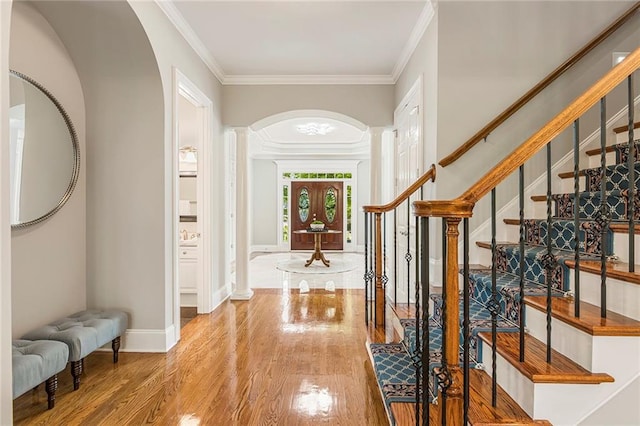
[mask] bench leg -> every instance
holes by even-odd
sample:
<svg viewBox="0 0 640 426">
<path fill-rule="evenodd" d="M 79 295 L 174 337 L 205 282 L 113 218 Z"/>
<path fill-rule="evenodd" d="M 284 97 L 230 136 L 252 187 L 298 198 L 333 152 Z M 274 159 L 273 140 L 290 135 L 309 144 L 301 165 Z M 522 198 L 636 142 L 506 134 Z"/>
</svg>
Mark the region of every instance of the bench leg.
<svg viewBox="0 0 640 426">
<path fill-rule="evenodd" d="M 75 390 L 79 389 L 80 383 L 80 375 L 82 374 L 83 370 L 83 359 L 82 359 L 78 361 L 71 361 L 71 373 L 73 378 L 74 390 Z"/>
<path fill-rule="evenodd" d="M 45 384 L 45 388 L 48 398 L 48 409 L 54 408 L 55 402 L 55 395 L 58 385 L 57 373 L 46 380 Z"/>
<path fill-rule="evenodd" d="M 113 359 L 113 363 L 118 363 L 118 354 L 120 347 L 120 345 L 121 337 L 119 336 L 112 340 Z"/>
</svg>

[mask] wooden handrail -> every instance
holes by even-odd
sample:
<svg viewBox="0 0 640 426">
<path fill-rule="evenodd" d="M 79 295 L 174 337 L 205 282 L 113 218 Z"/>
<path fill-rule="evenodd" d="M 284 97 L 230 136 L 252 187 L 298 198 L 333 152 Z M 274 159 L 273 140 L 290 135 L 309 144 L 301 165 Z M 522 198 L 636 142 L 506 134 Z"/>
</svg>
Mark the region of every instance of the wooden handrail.
<svg viewBox="0 0 640 426">
<path fill-rule="evenodd" d="M 432 164 L 428 171 L 419 178 L 410 186 L 391 202 L 384 205 L 377 205 L 363 206 L 364 213 L 382 213 L 390 211 L 394 209 L 407 199 L 416 191 L 429 180 L 433 182 L 435 181 L 436 173 L 436 168 L 435 164 Z"/>
<path fill-rule="evenodd" d="M 525 105 L 543 90 L 608 37 L 630 19 L 633 15 L 640 7 L 640 2 L 637 2 L 615 21 L 573 55 L 517 100 L 505 110 L 458 148 L 439 162 L 440 166 L 445 167 L 456 161 L 480 141 L 484 139 L 494 130 Z"/>
<path fill-rule="evenodd" d="M 567 107 L 500 162 L 458 198 L 450 201 L 415 201 L 413 205 L 415 214 L 419 216 L 460 216 L 462 209 L 467 213 L 462 216 L 467 216 L 471 207 L 481 198 L 551 141 L 630 75 L 640 68 L 640 48 L 638 48 L 623 61 L 612 69 L 603 77 L 575 100 Z"/>
</svg>

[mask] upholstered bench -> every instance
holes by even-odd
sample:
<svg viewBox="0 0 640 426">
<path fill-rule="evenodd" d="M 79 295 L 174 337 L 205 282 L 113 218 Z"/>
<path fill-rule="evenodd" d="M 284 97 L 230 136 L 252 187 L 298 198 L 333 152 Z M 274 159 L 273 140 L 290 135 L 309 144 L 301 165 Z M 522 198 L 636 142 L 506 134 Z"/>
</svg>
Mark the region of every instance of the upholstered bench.
<svg viewBox="0 0 640 426">
<path fill-rule="evenodd" d="M 42 340 L 37 341 L 23 340 L 13 340 L 12 345 L 13 400 L 36 386 L 46 381 L 45 389 L 48 397 L 48 409 L 54 408 L 55 402 L 55 393 L 57 389 L 57 373 L 64 370 L 68 360 L 69 352 L 67 345 L 58 341 Z"/>
<path fill-rule="evenodd" d="M 127 328 L 128 320 L 126 313 L 115 310 L 86 310 L 75 314 L 34 330 L 24 335 L 22 339 L 37 340 L 54 340 L 66 343 L 69 349 L 69 360 L 71 364 L 71 372 L 74 383 L 74 390 L 78 390 L 80 383 L 80 376 L 84 368 L 84 358 L 90 353 L 111 341 L 113 353 L 113 362 L 117 363 L 121 336 Z"/>
</svg>

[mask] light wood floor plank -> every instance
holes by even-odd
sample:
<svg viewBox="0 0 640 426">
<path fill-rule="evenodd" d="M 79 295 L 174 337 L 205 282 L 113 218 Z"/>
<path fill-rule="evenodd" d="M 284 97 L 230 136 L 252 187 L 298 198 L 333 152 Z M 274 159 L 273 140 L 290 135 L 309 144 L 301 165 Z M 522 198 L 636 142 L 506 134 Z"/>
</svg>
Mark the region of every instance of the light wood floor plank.
<svg viewBox="0 0 640 426">
<path fill-rule="evenodd" d="M 69 371 L 60 374 L 56 405 L 53 410 L 46 410 L 46 395 L 42 386 L 35 392 L 30 392 L 14 400 L 14 420 L 16 425 L 147 425 L 307 425 L 320 424 L 343 425 L 387 425 L 384 407 L 378 391 L 366 350 L 367 335 L 364 319 L 364 292 L 360 290 L 313 290 L 306 295 L 294 290 L 255 290 L 254 298 L 246 302 L 226 302 L 211 314 L 198 316 L 184 326 L 180 343 L 166 354 L 121 353 L 119 364 L 112 364 L 110 353 L 92 353 L 86 360 L 86 373 L 82 376 L 80 390 L 73 392 Z"/>
</svg>

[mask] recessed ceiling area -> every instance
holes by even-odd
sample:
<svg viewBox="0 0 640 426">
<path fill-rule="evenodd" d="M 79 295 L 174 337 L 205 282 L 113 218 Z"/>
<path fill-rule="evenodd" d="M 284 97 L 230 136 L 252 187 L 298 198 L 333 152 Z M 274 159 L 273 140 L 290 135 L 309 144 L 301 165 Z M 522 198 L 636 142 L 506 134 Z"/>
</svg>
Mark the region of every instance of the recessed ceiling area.
<svg viewBox="0 0 640 426">
<path fill-rule="evenodd" d="M 175 0 L 171 2 L 158 1 L 160 6 L 197 51 L 208 58 L 208 62 L 222 82 L 232 84 L 268 82 L 268 78 L 275 78 L 279 82 L 302 77 L 314 79 L 340 76 L 355 79 L 392 83 L 406 63 L 431 16 L 432 8 L 430 1 L 423 0 L 409 1 L 325 1 L 321 0 L 293 1 L 197 1 Z"/>
<path fill-rule="evenodd" d="M 331 118 L 309 116 L 287 119 L 268 125 L 257 131 L 252 131 L 249 136 L 249 153 L 252 158 L 294 158 L 298 159 L 311 158 L 369 158 L 370 135 L 368 131 L 364 131 L 351 124 Z M 332 129 L 324 134 L 311 134 L 300 130 L 312 127 L 329 128 Z"/>
</svg>

